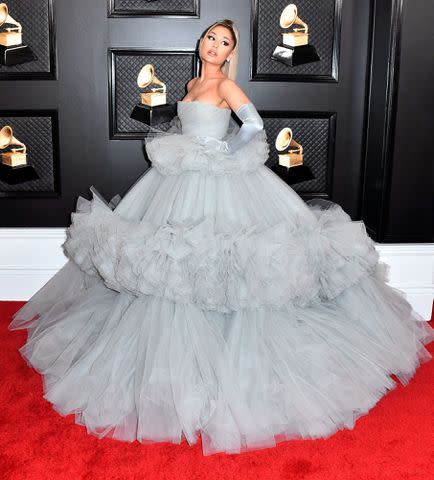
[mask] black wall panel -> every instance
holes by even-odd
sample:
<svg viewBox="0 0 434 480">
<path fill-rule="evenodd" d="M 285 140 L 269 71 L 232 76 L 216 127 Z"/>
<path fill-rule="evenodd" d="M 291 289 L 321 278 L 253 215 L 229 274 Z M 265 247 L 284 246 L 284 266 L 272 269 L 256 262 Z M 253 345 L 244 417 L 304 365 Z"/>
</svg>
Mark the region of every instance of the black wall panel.
<svg viewBox="0 0 434 480">
<path fill-rule="evenodd" d="M 433 136 L 434 92 L 434 58 L 430 51 L 433 37 L 432 26 L 434 19 L 434 3 L 421 0 L 405 0 L 403 3 L 401 35 L 399 58 L 399 82 L 396 100 L 396 124 L 393 140 L 393 164 L 391 170 L 390 201 L 387 208 L 388 216 L 385 228 L 385 241 L 434 241 L 433 186 L 434 144 Z"/>
</svg>

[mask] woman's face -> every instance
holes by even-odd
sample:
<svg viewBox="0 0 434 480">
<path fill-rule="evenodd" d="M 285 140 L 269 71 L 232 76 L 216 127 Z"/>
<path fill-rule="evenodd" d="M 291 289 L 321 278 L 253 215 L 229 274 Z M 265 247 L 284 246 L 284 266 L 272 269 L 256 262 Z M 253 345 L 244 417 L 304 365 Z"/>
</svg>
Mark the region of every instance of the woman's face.
<svg viewBox="0 0 434 480">
<path fill-rule="evenodd" d="M 232 37 L 230 29 L 222 25 L 218 25 L 211 28 L 204 37 L 201 46 L 199 53 L 201 59 L 211 63 L 214 63 L 220 66 L 224 63 L 226 59 L 230 59 L 232 55 L 230 55 L 234 46 L 234 41 Z"/>
</svg>

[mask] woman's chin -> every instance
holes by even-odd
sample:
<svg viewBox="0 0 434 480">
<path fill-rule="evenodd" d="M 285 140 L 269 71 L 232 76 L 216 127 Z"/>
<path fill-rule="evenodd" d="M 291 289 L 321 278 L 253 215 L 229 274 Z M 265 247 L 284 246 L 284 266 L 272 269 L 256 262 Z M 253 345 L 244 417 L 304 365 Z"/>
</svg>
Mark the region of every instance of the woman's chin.
<svg viewBox="0 0 434 480">
<path fill-rule="evenodd" d="M 211 57 L 211 56 L 206 55 L 202 57 L 200 57 L 200 59 L 202 62 L 203 63 L 208 63 L 220 66 L 225 62 L 220 62 L 215 60 L 215 57 Z"/>
</svg>

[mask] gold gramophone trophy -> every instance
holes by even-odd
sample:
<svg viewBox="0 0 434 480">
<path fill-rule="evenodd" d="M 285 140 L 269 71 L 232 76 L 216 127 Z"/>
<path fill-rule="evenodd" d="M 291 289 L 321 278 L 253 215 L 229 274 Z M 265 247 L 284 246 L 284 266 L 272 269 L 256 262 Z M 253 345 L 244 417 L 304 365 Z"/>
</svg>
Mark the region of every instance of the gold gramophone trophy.
<svg viewBox="0 0 434 480">
<path fill-rule="evenodd" d="M 36 58 L 29 46 L 22 43 L 22 25 L 11 17 L 6 3 L 0 3 L 0 64 L 11 66 L 35 60 Z"/>
<path fill-rule="evenodd" d="M 314 46 L 308 43 L 308 25 L 298 17 L 297 8 L 295 4 L 289 4 L 283 10 L 280 17 L 280 26 L 284 29 L 282 32 L 282 42 L 277 45 L 271 57 L 272 59 L 290 66 L 294 66 L 312 62 L 319 61 L 320 59 Z"/>
<path fill-rule="evenodd" d="M 294 140 L 291 128 L 285 126 L 278 134 L 275 141 L 275 147 L 278 153 L 278 164 L 272 168 L 273 171 L 289 184 L 297 183 L 315 178 L 310 168 L 303 164 L 303 146 Z"/>
<path fill-rule="evenodd" d="M 9 124 L 0 129 L 0 155 L 1 159 L 0 168 L 0 180 L 4 181 L 7 183 L 14 184 L 38 178 L 39 177 L 33 167 L 27 163 L 27 148 L 25 144 L 14 137 L 13 130 Z"/>
<path fill-rule="evenodd" d="M 146 64 L 140 71 L 137 80 L 137 84 L 141 89 L 149 87 L 150 91 L 141 93 L 141 103 L 152 107 L 154 106 L 166 104 L 166 86 L 155 74 L 154 67 L 150 64 Z M 150 85 L 158 85 L 153 87 Z"/>
<path fill-rule="evenodd" d="M 27 160 L 26 145 L 14 137 L 12 127 L 6 124 L 0 131 L 0 145 L 1 159 L 3 164 L 13 167 L 27 164 Z"/>
<path fill-rule="evenodd" d="M 172 120 L 174 110 L 174 105 L 167 104 L 166 85 L 155 74 L 154 68 L 152 64 L 146 64 L 141 69 L 137 78 L 137 84 L 140 89 L 146 89 L 146 91 L 141 91 L 140 96 L 140 102 L 134 108 L 130 116 L 134 119 L 150 125 L 155 125 Z"/>
<path fill-rule="evenodd" d="M 303 147 L 293 139 L 292 128 L 286 127 L 281 129 L 275 140 L 275 147 L 278 152 L 282 152 L 284 153 L 278 153 L 279 164 L 288 168 L 297 166 L 303 164 Z"/>
</svg>

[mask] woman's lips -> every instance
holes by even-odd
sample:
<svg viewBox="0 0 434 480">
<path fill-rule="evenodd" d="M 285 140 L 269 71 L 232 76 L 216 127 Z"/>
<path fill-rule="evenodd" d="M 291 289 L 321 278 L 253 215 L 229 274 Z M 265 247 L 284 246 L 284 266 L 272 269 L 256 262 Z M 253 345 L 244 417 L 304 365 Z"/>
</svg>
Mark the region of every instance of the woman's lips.
<svg viewBox="0 0 434 480">
<path fill-rule="evenodd" d="M 208 51 L 207 53 L 212 56 L 217 56 L 216 52 L 212 51 Z"/>
</svg>

